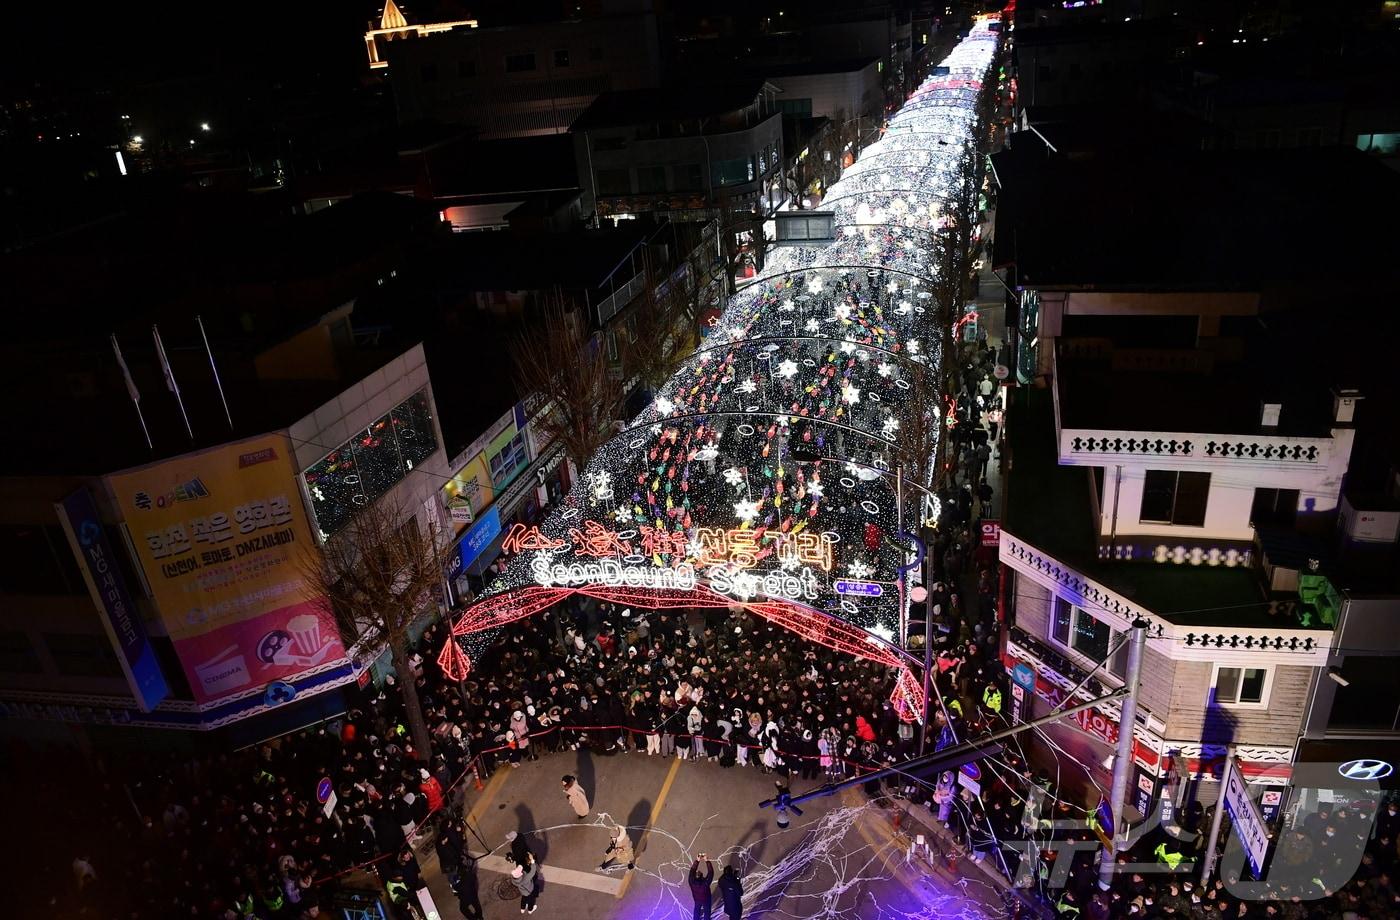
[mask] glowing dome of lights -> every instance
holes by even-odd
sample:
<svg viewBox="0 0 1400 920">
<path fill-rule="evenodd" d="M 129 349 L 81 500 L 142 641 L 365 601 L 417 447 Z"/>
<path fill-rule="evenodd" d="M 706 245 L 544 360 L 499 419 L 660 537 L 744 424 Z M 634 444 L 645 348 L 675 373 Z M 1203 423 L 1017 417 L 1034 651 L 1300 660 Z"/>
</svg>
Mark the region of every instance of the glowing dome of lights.
<svg viewBox="0 0 1400 920">
<path fill-rule="evenodd" d="M 948 71 L 930 79 L 890 121 L 888 131 L 830 188 L 822 207 L 835 213 L 835 243 L 775 248 L 758 278 L 732 297 L 712 331 L 643 412 L 596 454 L 557 510 L 538 528 L 513 527 L 505 539 L 508 568 L 453 627 L 460 637 L 530 615 L 576 593 L 638 606 L 742 606 L 828 645 L 901 667 L 900 700 L 904 713 L 918 712 L 919 686 L 887 641 L 901 625 L 896 575 L 905 554 L 889 541 L 896 535 L 895 439 L 911 408 L 908 397 L 917 374 L 936 374 L 942 358 L 932 292 L 938 279 L 928 249 L 944 207 L 962 197 L 957 163 L 973 142 L 978 89 L 995 53 L 998 37 L 983 21 L 943 62 Z M 439 660 L 450 673 L 465 673 L 466 655 L 454 641 Z M 906 495 L 906 510 L 912 514 L 919 503 Z"/>
</svg>

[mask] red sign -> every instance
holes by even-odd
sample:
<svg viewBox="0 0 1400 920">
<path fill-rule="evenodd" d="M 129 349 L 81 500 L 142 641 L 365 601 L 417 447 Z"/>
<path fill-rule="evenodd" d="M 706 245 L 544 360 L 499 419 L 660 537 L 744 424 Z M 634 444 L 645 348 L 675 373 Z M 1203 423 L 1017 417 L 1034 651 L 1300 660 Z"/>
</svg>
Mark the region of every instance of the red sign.
<svg viewBox="0 0 1400 920">
<path fill-rule="evenodd" d="M 1001 529 L 999 520 L 983 520 L 980 525 L 981 537 L 981 545 L 985 547 L 998 546 Z"/>
</svg>

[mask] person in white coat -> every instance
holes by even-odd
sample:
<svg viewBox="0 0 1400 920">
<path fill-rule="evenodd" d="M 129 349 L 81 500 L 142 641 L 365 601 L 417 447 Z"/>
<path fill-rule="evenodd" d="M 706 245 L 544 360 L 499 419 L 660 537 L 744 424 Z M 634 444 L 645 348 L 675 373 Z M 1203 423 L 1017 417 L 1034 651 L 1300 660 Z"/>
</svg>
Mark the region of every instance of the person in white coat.
<svg viewBox="0 0 1400 920">
<path fill-rule="evenodd" d="M 564 775 L 561 780 L 564 794 L 577 816 L 577 821 L 587 817 L 591 809 L 586 793 L 579 784 L 575 776 L 571 775 Z"/>
</svg>

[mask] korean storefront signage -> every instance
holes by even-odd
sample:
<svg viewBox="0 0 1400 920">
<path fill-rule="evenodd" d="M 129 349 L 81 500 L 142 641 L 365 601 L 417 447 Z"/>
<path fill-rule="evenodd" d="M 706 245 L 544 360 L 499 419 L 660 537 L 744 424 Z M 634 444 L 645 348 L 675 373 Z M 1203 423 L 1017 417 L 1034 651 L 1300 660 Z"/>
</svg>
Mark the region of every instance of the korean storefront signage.
<svg viewBox="0 0 1400 920">
<path fill-rule="evenodd" d="M 314 667 L 344 658 L 344 648 L 333 616 L 302 576 L 303 553 L 315 552 L 286 436 L 274 433 L 107 477 L 130 531 L 157 606 L 198 702 L 205 703 L 292 677 Z"/>
</svg>

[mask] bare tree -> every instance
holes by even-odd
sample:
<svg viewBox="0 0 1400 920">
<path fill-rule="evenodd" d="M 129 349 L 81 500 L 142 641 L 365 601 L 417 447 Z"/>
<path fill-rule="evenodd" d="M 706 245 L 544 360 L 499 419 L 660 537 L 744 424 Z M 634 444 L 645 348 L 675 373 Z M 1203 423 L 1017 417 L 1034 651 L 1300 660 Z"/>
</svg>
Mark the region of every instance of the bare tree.
<svg viewBox="0 0 1400 920">
<path fill-rule="evenodd" d="M 622 381 L 610 373 L 609 363 L 603 348 L 590 334 L 586 323 L 576 312 L 567 312 L 559 298 L 548 298 L 536 323 L 514 336 L 511 346 L 517 384 L 523 393 L 535 393 L 546 399 L 549 407 L 535 421 L 546 441 L 559 440 L 577 469 L 581 471 L 596 452 L 612 436 L 611 423 L 619 416 L 623 405 Z"/>
<path fill-rule="evenodd" d="M 622 363 L 625 375 L 638 377 L 647 393 L 652 394 L 671 377 L 694 349 L 697 341 L 700 312 L 708 305 L 709 296 L 705 283 L 704 267 L 695 265 L 695 259 L 688 257 L 669 274 L 648 260 L 646 286 L 624 321 L 626 334 L 620 338 Z"/>
<path fill-rule="evenodd" d="M 301 570 L 345 635 L 355 640 L 382 641 L 388 646 L 415 750 L 426 760 L 431 756 L 431 741 L 416 688 L 414 672 L 409 662 L 410 630 L 425 606 L 433 602 L 449 558 L 450 543 L 441 539 L 435 523 L 425 533 L 414 518 L 404 516 L 397 504 L 383 500 L 362 507 L 320 550 L 308 549 L 300 559 Z"/>
</svg>

